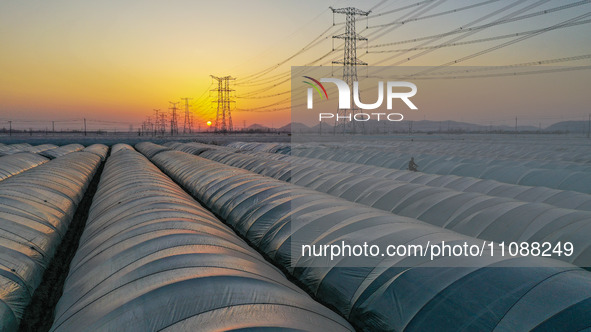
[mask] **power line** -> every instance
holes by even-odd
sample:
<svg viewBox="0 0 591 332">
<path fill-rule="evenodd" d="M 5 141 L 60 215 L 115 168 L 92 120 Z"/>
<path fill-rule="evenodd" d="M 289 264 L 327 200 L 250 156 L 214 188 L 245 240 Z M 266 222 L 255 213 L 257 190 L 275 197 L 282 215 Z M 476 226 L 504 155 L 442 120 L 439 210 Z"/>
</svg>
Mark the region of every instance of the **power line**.
<svg viewBox="0 0 591 332">
<path fill-rule="evenodd" d="M 428 72 L 436 70 L 438 68 L 456 64 L 476 57 L 499 49 L 508 46 L 551 30 L 561 25 L 576 21 L 591 16 L 591 12 L 589 12 L 570 19 L 562 22 L 544 29 L 534 34 L 528 35 L 523 36 L 513 40 L 500 44 L 478 52 L 469 55 L 443 64 L 438 67 L 428 69 L 417 74 L 422 74 Z"/>
<path fill-rule="evenodd" d="M 487 18 L 493 17 L 493 16 L 516 6 L 525 1 L 523 0 L 517 1 L 494 12 L 490 14 L 484 16 L 467 24 L 458 30 L 464 30 L 464 28 L 472 26 L 477 23 L 478 23 Z M 513 17 L 543 4 L 551 0 L 540 0 L 536 2 L 525 7 L 510 13 L 495 21 L 493 23 L 502 21 Z M 415 59 L 429 53 L 434 50 L 424 50 L 424 51 L 400 61 L 393 64 L 394 65 L 398 65 Z M 465 38 L 477 32 L 469 29 L 465 30 L 461 35 L 447 42 L 454 42 Z M 444 37 L 437 37 L 430 40 L 418 46 L 423 46 L 436 41 Z M 389 58 L 387 58 L 377 63 L 382 63 L 391 59 L 398 57 L 405 53 L 402 53 Z"/>
<path fill-rule="evenodd" d="M 280 105 L 282 104 L 290 101 L 290 98 L 287 98 L 282 100 L 268 105 L 262 106 L 257 107 L 248 109 L 239 109 L 242 111 L 254 111 L 262 109 L 267 108 L 274 106 Z"/>
<path fill-rule="evenodd" d="M 466 6 L 453 9 L 433 14 L 417 17 L 411 19 L 403 20 L 398 20 L 388 23 L 381 24 L 373 26 L 369 26 L 368 29 L 372 29 L 385 27 L 395 25 L 402 25 L 423 20 L 456 13 L 475 8 L 493 3 L 500 1 L 501 0 L 489 0 L 474 4 Z"/>
<path fill-rule="evenodd" d="M 492 74 L 472 75 L 443 76 L 421 76 L 413 77 L 414 80 L 418 80 L 451 79 L 463 79 L 484 78 L 516 76 L 555 73 L 572 71 L 589 70 L 591 69 L 591 64 L 586 66 L 577 66 L 560 68 L 546 69 L 522 72 L 518 72 L 496 73 Z"/>
<path fill-rule="evenodd" d="M 513 7 L 518 4 L 523 2 L 524 0 L 513 3 L 508 6 L 493 13 L 484 16 L 459 28 L 443 33 L 409 39 L 393 42 L 372 45 L 368 48 L 384 47 L 429 40 L 436 39 L 467 32 L 481 30 L 499 25 L 511 23 L 538 16 L 545 15 L 586 4 L 591 3 L 591 0 L 584 0 L 569 4 L 563 5 L 540 11 L 515 17 L 508 18 L 504 18 L 488 23 L 476 26 L 470 27 L 473 23 L 478 23 L 485 19 L 490 17 L 496 13 L 508 7 Z"/>
<path fill-rule="evenodd" d="M 446 43 L 437 45 L 416 47 L 404 49 L 396 49 L 377 51 L 371 51 L 368 53 L 387 53 L 408 52 L 420 50 L 430 50 L 443 48 L 448 47 L 463 46 L 473 44 L 486 42 L 510 38 L 537 33 L 548 28 L 539 29 L 519 32 L 484 38 L 461 42 L 452 42 L 454 43 L 446 42 Z M 552 30 L 581 25 L 591 23 L 591 20 L 582 20 L 584 21 L 573 22 L 556 27 Z"/>
<path fill-rule="evenodd" d="M 402 7 L 397 8 L 392 10 L 369 16 L 367 17 L 370 18 L 375 18 L 386 15 L 406 10 L 412 8 L 422 6 L 426 4 L 434 2 L 436 0 L 424 0 L 426 1 L 421 1 L 413 4 Z"/>
<path fill-rule="evenodd" d="M 435 0 L 437 1 L 429 2 L 417 7 L 416 9 L 404 15 L 398 19 L 413 19 L 418 17 L 443 4 L 447 0 Z M 368 39 L 370 37 L 377 39 L 384 35 L 389 33 L 396 29 L 397 29 L 401 26 L 395 26 L 391 27 L 383 27 L 375 30 L 367 34 Z"/>
<path fill-rule="evenodd" d="M 324 13 L 328 11 L 328 9 L 325 9 L 301 27 L 283 39 L 281 40 L 290 40 L 290 38 L 302 29 L 307 27 L 313 22 L 320 18 Z M 241 76 L 241 81 L 249 79 L 253 76 L 257 75 L 262 72 L 270 68 L 265 69 L 253 74 Z M 321 37 L 329 31 L 324 31 L 319 35 L 319 39 Z M 316 45 L 311 45 L 314 41 L 313 39 L 313 41 L 309 43 L 310 47 L 311 48 Z M 266 54 L 270 51 L 266 50 L 262 52 L 262 54 Z M 333 27 L 329 27 L 327 30 L 332 28 Z M 276 65 L 269 67 L 271 68 L 275 66 Z M 272 49 L 274 48 L 269 48 Z"/>
<path fill-rule="evenodd" d="M 445 75 L 456 74 L 464 74 L 468 73 L 488 71 L 508 69 L 515 68 L 520 68 L 536 66 L 552 64 L 567 62 L 578 61 L 587 59 L 591 59 L 591 53 L 582 55 L 549 59 L 513 64 L 500 66 L 486 67 L 480 67 L 449 71 L 439 72 L 430 75 L 442 75 L 438 77 Z M 423 78 L 418 76 L 414 76 L 417 78 Z M 512 75 L 515 73 L 509 73 Z"/>
<path fill-rule="evenodd" d="M 254 74 L 243 77 L 241 83 L 244 82 L 255 79 L 271 72 L 279 67 L 284 64 L 307 51 L 317 45 L 319 40 L 324 36 L 329 33 L 333 26 L 331 26 L 326 29 L 319 35 L 301 49 L 294 54 L 290 56 L 276 64 Z"/>
<path fill-rule="evenodd" d="M 291 92 L 292 91 L 288 90 L 279 93 L 267 95 L 259 96 L 236 96 L 236 98 L 245 99 L 262 99 L 274 97 L 287 94 Z"/>
<path fill-rule="evenodd" d="M 369 10 L 370 12 L 376 9 L 384 4 L 388 2 L 388 0 L 383 0 L 381 1 L 377 4 L 375 5 Z"/>
</svg>

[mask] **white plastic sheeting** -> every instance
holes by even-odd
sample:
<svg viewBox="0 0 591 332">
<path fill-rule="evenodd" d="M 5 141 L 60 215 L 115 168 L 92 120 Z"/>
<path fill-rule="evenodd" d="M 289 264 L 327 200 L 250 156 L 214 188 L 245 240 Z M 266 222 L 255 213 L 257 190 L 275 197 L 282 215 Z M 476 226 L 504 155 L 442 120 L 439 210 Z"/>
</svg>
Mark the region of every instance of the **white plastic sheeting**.
<svg viewBox="0 0 591 332">
<path fill-rule="evenodd" d="M 3 147 L 10 149 L 16 149 L 23 150 L 21 149 L 31 148 L 32 146 L 31 144 L 27 143 L 16 143 L 14 144 L 6 145 Z"/>
<path fill-rule="evenodd" d="M 0 157 L 0 181 L 20 173 L 49 161 L 48 159 L 42 156 L 32 153 L 18 153 Z"/>
<path fill-rule="evenodd" d="M 175 150 L 197 155 L 205 151 L 212 150 L 217 150 L 221 149 L 229 151 L 233 151 L 236 149 L 229 148 L 224 146 L 220 146 L 201 143 L 195 142 L 184 143 L 178 142 L 168 142 L 161 145 L 154 145 L 154 143 L 148 142 L 142 142 L 137 144 L 137 146 L 153 146 L 149 151 L 149 155 L 145 155 L 149 158 L 158 153 L 163 152 L 161 151 Z"/>
<path fill-rule="evenodd" d="M 23 149 L 23 152 L 27 152 L 38 153 L 45 151 L 50 150 L 57 148 L 58 148 L 58 146 L 53 144 L 40 144 L 42 145 L 33 146 L 26 148 Z"/>
<path fill-rule="evenodd" d="M 228 148 L 224 146 L 220 146 L 208 144 L 199 143 L 195 142 L 186 143 L 176 144 L 170 146 L 172 149 L 180 151 L 197 155 L 205 151 L 223 149 L 227 150 Z"/>
<path fill-rule="evenodd" d="M 83 149 L 82 151 L 87 152 L 93 153 L 101 157 L 102 160 L 106 160 L 105 159 L 108 153 L 109 147 L 103 144 L 93 144 Z"/>
<path fill-rule="evenodd" d="M 591 164 L 591 156 L 589 152 L 591 146 L 588 141 L 579 138 L 567 137 L 559 135 L 523 136 L 516 137 L 509 135 L 470 135 L 452 137 L 451 141 L 436 135 L 432 138 L 426 137 L 412 140 L 396 138 L 391 139 L 361 140 L 354 140 L 343 143 L 323 143 L 326 145 L 336 147 L 344 147 L 361 149 L 370 148 L 376 148 L 382 151 L 415 154 L 453 155 L 473 158 L 478 157 L 512 160 L 533 160 L 580 164 Z"/>
<path fill-rule="evenodd" d="M 578 192 L 561 190 L 544 187 L 538 187 L 509 184 L 491 180 L 486 180 L 470 177 L 464 177 L 452 175 L 441 175 L 392 169 L 374 166 L 340 162 L 318 159 L 249 151 L 241 151 L 241 153 L 267 159 L 279 160 L 297 164 L 304 164 L 342 172 L 359 174 L 390 179 L 403 182 L 421 184 L 433 187 L 441 187 L 459 191 L 480 193 L 492 196 L 511 198 L 521 201 L 543 203 L 563 208 L 580 210 L 591 211 L 591 195 Z"/>
<path fill-rule="evenodd" d="M 159 146 L 161 146 L 168 147 L 172 149 L 173 149 L 178 146 L 182 145 L 184 143 L 174 141 L 170 141 L 170 142 L 163 143 L 163 144 Z"/>
<path fill-rule="evenodd" d="M 111 154 L 114 154 L 120 151 L 121 150 L 135 150 L 131 145 L 122 143 L 117 143 L 119 144 L 114 144 L 111 148 Z"/>
<path fill-rule="evenodd" d="M 173 149 L 165 146 L 159 145 L 157 145 L 158 148 L 152 151 L 152 154 L 156 154 L 163 151 L 168 151 Z M 141 146 L 145 144 L 152 144 L 154 143 L 145 142 L 141 142 L 137 144 L 137 146 Z M 148 156 L 146 157 L 150 157 L 152 156 Z"/>
<path fill-rule="evenodd" d="M 246 150 L 256 151 L 261 152 L 276 153 L 289 154 L 291 150 L 291 145 L 287 143 L 270 143 L 248 142 L 233 142 L 226 145 L 226 146 L 237 149 Z"/>
<path fill-rule="evenodd" d="M 569 190 L 587 193 L 591 193 L 591 172 L 584 170 L 574 170 L 562 167 L 543 168 L 545 162 L 539 161 L 511 161 L 490 159 L 486 160 L 480 160 L 451 156 L 411 154 L 399 153 L 395 151 L 391 153 L 377 149 L 356 149 L 344 147 L 335 148 L 319 147 L 311 147 L 307 148 L 295 148 L 291 150 L 292 155 L 306 157 L 344 162 L 370 165 L 398 169 L 406 169 L 412 156 L 418 165 L 421 172 L 445 175 L 453 175 L 474 177 L 484 179 L 489 179 L 507 183 L 534 186 L 541 186 L 564 190 Z"/>
<path fill-rule="evenodd" d="M 433 267 L 439 260 L 430 261 L 426 258 L 387 260 L 375 259 L 373 267 L 350 267 L 348 258 L 337 258 L 327 267 L 311 267 L 316 258 L 303 259 L 291 256 L 291 241 L 295 227 L 299 233 L 307 228 L 319 237 L 309 239 L 309 243 L 323 244 L 342 239 L 355 243 L 369 242 L 378 245 L 409 243 L 423 244 L 429 241 L 465 241 L 470 244 L 480 243 L 478 240 L 418 221 L 345 201 L 331 196 L 177 151 L 165 151 L 155 155 L 151 160 L 244 236 L 254 245 L 301 282 L 313 294 L 335 308 L 358 328 L 369 331 L 494 330 L 516 330 L 549 329 L 576 330 L 591 327 L 591 317 L 588 313 L 591 303 L 591 273 L 569 264 L 550 259 L 480 257 L 481 268 Z M 291 205 L 306 207 L 307 214 L 294 214 Z M 498 267 L 513 264 L 520 267 Z M 151 147 L 143 146 L 140 151 Z"/>
<path fill-rule="evenodd" d="M 387 154 L 401 154 L 414 155 L 423 154 L 475 158 L 479 159 L 490 158 L 497 160 L 524 161 L 545 161 L 549 163 L 540 162 L 536 165 L 548 165 L 543 168 L 553 165 L 560 165 L 559 168 L 566 168 L 578 170 L 589 169 L 591 162 L 591 144 L 586 140 L 555 135 L 551 136 L 522 136 L 518 138 L 510 136 L 486 135 L 471 135 L 467 137 L 456 137 L 450 140 L 439 136 L 427 137 L 411 140 L 398 137 L 388 137 L 373 140 L 366 137 L 340 142 L 309 143 L 303 144 L 290 144 L 294 149 L 303 148 L 317 148 L 326 147 L 330 148 L 364 150 L 368 151 L 375 150 L 381 151 Z M 282 143 L 231 142 L 228 146 L 245 150 L 272 152 L 288 153 L 290 149 L 280 150 L 290 145 Z"/>
<path fill-rule="evenodd" d="M 0 145 L 0 155 L 4 155 L 16 153 L 20 152 L 24 152 L 24 151 L 33 147 L 31 144 L 25 143 L 16 143 L 18 144 L 3 145 L 5 144 Z"/>
<path fill-rule="evenodd" d="M 580 266 L 591 266 L 591 221 L 591 212 L 565 209 L 545 204 L 523 202 L 475 193 L 458 192 L 450 189 L 433 187 L 356 174 L 334 171 L 327 167 L 315 167 L 274 160 L 268 160 L 238 153 L 212 150 L 202 153 L 202 157 L 309 188 L 400 215 L 413 218 L 461 233 L 479 238 L 499 242 L 524 241 L 535 242 L 571 242 L 576 249 L 574 255 L 560 258 Z"/>
<path fill-rule="evenodd" d="M 15 331 L 25 308 L 28 304 L 34 291 L 40 282 L 44 271 L 67 230 L 76 208 L 100 163 L 100 157 L 94 154 L 85 152 L 76 152 L 56 159 L 0 182 L 0 331 Z"/>
<path fill-rule="evenodd" d="M 37 153 L 52 149 L 59 147 L 52 144 L 45 144 L 34 146 L 27 144 L 16 144 L 14 145 L 4 146 L 0 146 L 0 155 L 9 155 L 22 152 L 26 152 Z"/>
<path fill-rule="evenodd" d="M 313 300 L 303 291 L 287 280 L 282 273 L 196 202 L 177 185 L 139 153 L 125 148 L 111 155 L 105 166 L 76 255 L 73 259 L 62 297 L 57 305 L 53 331 L 220 331 L 255 328 L 273 330 L 308 331 L 353 331 L 352 327 L 341 317 Z"/>
<path fill-rule="evenodd" d="M 458 191 L 477 192 L 493 196 L 512 198 L 522 201 L 545 203 L 559 207 L 591 211 L 591 195 L 585 193 L 587 189 L 580 192 L 568 190 L 562 190 L 531 185 L 518 185 L 487 179 L 482 179 L 466 176 L 430 174 L 422 172 L 415 172 L 356 163 L 292 156 L 284 154 L 264 153 L 264 158 L 273 159 L 325 167 L 346 172 L 363 174 L 389 178 L 405 182 L 423 184 L 436 187 L 444 187 Z M 261 152 L 253 151 L 251 143 L 233 142 L 232 146 L 240 148 L 242 153 L 263 156 Z M 293 149 L 305 149 L 304 145 L 298 144 Z M 284 143 L 275 143 L 280 147 Z M 258 143 L 262 145 L 271 143 Z"/>
<path fill-rule="evenodd" d="M 53 159 L 74 152 L 84 149 L 84 146 L 80 144 L 69 144 L 60 147 L 43 151 L 38 154 L 40 154 L 51 159 Z"/>
</svg>

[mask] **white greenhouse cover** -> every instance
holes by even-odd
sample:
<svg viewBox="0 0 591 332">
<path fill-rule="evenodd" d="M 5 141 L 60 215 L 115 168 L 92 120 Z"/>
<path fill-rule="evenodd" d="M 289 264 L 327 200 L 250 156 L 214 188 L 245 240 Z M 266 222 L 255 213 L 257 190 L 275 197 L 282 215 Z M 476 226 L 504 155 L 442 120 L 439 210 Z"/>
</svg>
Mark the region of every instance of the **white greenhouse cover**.
<svg viewBox="0 0 591 332">
<path fill-rule="evenodd" d="M 108 153 L 109 147 L 103 144 L 95 144 L 88 146 L 81 151 L 93 153 L 101 157 L 102 160 L 105 160 Z"/>
<path fill-rule="evenodd" d="M 14 154 L 24 152 L 37 153 L 52 149 L 59 147 L 52 144 L 45 144 L 34 146 L 28 145 L 15 144 L 17 145 L 10 145 L 8 146 L 4 145 L 0 146 L 0 156 Z"/>
<path fill-rule="evenodd" d="M 354 202 L 363 204 L 400 215 L 413 218 L 461 233 L 479 238 L 498 242 L 525 241 L 571 242 L 577 250 L 572 256 L 562 258 L 567 261 L 580 266 L 591 266 L 591 236 L 591 211 L 581 211 L 559 208 L 547 204 L 523 202 L 512 199 L 489 196 L 477 193 L 460 192 L 445 188 L 434 187 L 351 173 L 347 173 L 331 170 L 329 165 L 318 167 L 304 165 L 218 150 L 210 150 L 199 155 L 205 158 L 306 187 Z"/>
<path fill-rule="evenodd" d="M 342 162 L 328 160 L 258 152 L 244 149 L 241 153 L 253 155 L 269 159 L 282 160 L 297 164 L 304 164 L 312 166 L 327 167 L 333 170 L 387 178 L 405 182 L 421 184 L 436 187 L 443 187 L 459 191 L 476 192 L 492 196 L 511 198 L 521 201 L 544 203 L 564 208 L 591 211 L 591 195 L 582 192 L 554 189 L 545 187 L 510 184 L 488 179 L 481 179 L 468 176 L 446 175 L 432 174 L 387 168 L 370 165 Z"/>
<path fill-rule="evenodd" d="M 291 153 L 296 156 L 370 165 L 396 169 L 406 169 L 410 158 L 413 156 L 421 172 L 445 175 L 467 176 L 485 179 L 489 179 L 507 183 L 534 186 L 541 186 L 564 190 L 570 190 L 591 194 L 591 174 L 585 165 L 582 169 L 575 168 L 559 167 L 553 164 L 548 166 L 546 161 L 507 161 L 491 159 L 482 159 L 466 158 L 449 155 L 436 155 L 401 153 L 394 151 L 390 153 L 377 149 L 356 149 L 345 146 L 335 148 L 321 147 L 299 148 L 291 149 Z"/>
<path fill-rule="evenodd" d="M 189 142 L 191 143 L 186 143 L 174 146 L 173 149 L 180 151 L 189 153 L 197 155 L 205 151 L 223 149 L 225 150 L 230 149 L 224 146 L 220 146 L 200 143 L 194 142 Z"/>
<path fill-rule="evenodd" d="M 156 154 L 160 152 L 165 151 L 172 150 L 172 148 L 163 145 L 159 145 L 159 148 L 152 153 L 155 154 Z M 175 146 L 177 145 L 181 145 L 181 143 L 174 142 L 170 142 L 166 144 L 175 143 L 176 143 Z M 142 142 L 143 143 L 139 143 L 136 145 L 146 144 Z"/>
<path fill-rule="evenodd" d="M 182 142 L 167 142 L 162 145 L 158 145 L 157 148 L 150 142 L 142 142 L 135 145 L 139 147 L 146 145 L 152 146 L 154 148 L 149 150 L 150 155 L 145 155 L 149 158 L 154 155 L 163 151 L 174 150 L 180 151 L 192 154 L 198 155 L 206 151 L 213 150 L 237 151 L 237 149 L 230 148 L 226 146 L 207 144 L 196 142 L 180 143 Z"/>
<path fill-rule="evenodd" d="M 33 293 L 41 281 L 45 269 L 52 258 L 56 249 L 67 230 L 76 208 L 100 163 L 100 157 L 94 154 L 85 152 L 76 152 L 60 157 L 0 182 L 0 331 L 11 331 L 16 330 L 25 308 L 29 303 Z"/>
<path fill-rule="evenodd" d="M 549 140 L 543 136 L 534 137 L 528 136 L 516 138 L 511 135 L 505 136 L 483 135 L 479 136 L 471 135 L 470 139 L 462 140 L 446 140 L 436 136 L 432 139 L 423 137 L 422 140 L 415 140 L 411 141 L 407 139 L 391 141 L 377 140 L 352 141 L 341 143 L 329 143 L 324 145 L 335 147 L 345 146 L 360 149 L 378 149 L 389 152 L 393 152 L 450 155 L 465 157 L 489 157 L 496 160 L 532 160 L 579 164 L 591 164 L 591 158 L 588 144 L 581 144 L 581 140 L 576 138 L 572 139 L 567 137 L 563 138 L 555 135 Z"/>
<path fill-rule="evenodd" d="M 33 146 L 27 143 L 16 143 L 18 144 L 13 144 L 9 145 L 1 144 L 0 147 L 0 155 L 7 155 L 22 152 L 28 152 L 28 150 L 34 148 Z"/>
<path fill-rule="evenodd" d="M 142 155 L 129 149 L 121 149 L 108 157 L 89 215 L 86 227 L 80 240 L 80 246 L 72 262 L 62 297 L 57 305 L 53 331 L 221 331 L 245 329 L 300 331 L 354 331 L 346 320 L 317 302 L 285 278 L 285 276 L 212 214 L 206 210 Z"/>
<path fill-rule="evenodd" d="M 69 144 L 60 147 L 43 151 L 39 153 L 39 154 L 49 158 L 52 159 L 74 152 L 79 151 L 84 149 L 84 146 L 80 144 Z"/>
<path fill-rule="evenodd" d="M 254 151 L 261 152 L 288 154 L 291 150 L 291 145 L 284 143 L 269 143 L 247 142 L 233 142 L 228 144 L 226 146 L 237 149 Z"/>
<path fill-rule="evenodd" d="M 111 148 L 111 154 L 113 154 L 121 150 L 136 150 L 130 145 L 122 143 L 117 143 L 119 144 L 114 144 Z"/>
<path fill-rule="evenodd" d="M 492 330 L 522 331 L 536 329 L 580 330 L 591 326 L 591 273 L 569 264 L 550 259 L 481 257 L 484 267 L 434 267 L 439 259 L 432 262 L 427 259 L 375 260 L 373 267 L 350 267 L 349 258 L 338 258 L 326 267 L 313 267 L 315 258 L 303 259 L 291 256 L 291 239 L 297 233 L 310 228 L 319 237 L 309 239 L 310 243 L 330 243 L 335 240 L 346 239 L 358 243 L 366 241 L 380 245 L 396 243 L 421 243 L 431 240 L 465 241 L 479 244 L 479 240 L 408 218 L 356 204 L 321 193 L 177 151 L 165 151 L 155 155 L 151 160 L 235 229 L 277 264 L 283 267 L 315 296 L 334 308 L 361 330 L 373 331 Z M 307 207 L 308 214 L 293 214 L 291 204 Z M 153 146 L 145 145 L 137 148 L 148 153 Z"/>
<path fill-rule="evenodd" d="M 39 155 L 32 153 L 24 152 L 22 153 L 17 153 L 0 157 L 0 181 L 40 165 L 50 160 Z"/>
<path fill-rule="evenodd" d="M 512 161 L 538 161 L 538 165 L 558 165 L 562 168 L 571 168 L 579 170 L 589 169 L 591 165 L 590 145 L 579 139 L 562 138 L 554 135 L 550 141 L 545 136 L 537 137 L 528 136 L 517 138 L 510 136 L 505 137 L 486 135 L 478 136 L 472 134 L 468 140 L 446 140 L 439 136 L 434 136 L 433 138 L 423 137 L 419 140 L 408 140 L 408 138 L 400 138 L 392 140 L 376 139 L 351 139 L 340 142 L 310 143 L 305 144 L 241 142 L 231 142 L 228 146 L 244 150 L 289 153 L 289 147 L 296 149 L 321 148 L 319 147 L 362 150 L 379 150 L 386 154 L 395 154 L 399 153 L 411 155 L 420 154 L 462 157 L 468 157 L 474 159 L 493 159 L 497 162 Z M 549 163 L 539 163 L 539 161 L 546 161 Z"/>
</svg>

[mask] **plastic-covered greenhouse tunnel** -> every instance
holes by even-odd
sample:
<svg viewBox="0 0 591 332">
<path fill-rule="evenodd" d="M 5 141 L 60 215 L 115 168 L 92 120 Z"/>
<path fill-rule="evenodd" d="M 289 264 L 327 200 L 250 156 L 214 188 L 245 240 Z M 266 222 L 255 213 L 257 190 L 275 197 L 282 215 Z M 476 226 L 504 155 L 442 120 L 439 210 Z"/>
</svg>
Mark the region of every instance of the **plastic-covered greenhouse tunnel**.
<svg viewBox="0 0 591 332">
<path fill-rule="evenodd" d="M 226 145 L 172 142 L 161 145 L 145 142 L 137 144 L 93 145 L 12 144 L 0 146 L 0 331 L 218 331 L 245 330 L 278 331 L 578 331 L 591 329 L 591 195 L 586 186 L 591 167 L 584 153 L 565 155 L 560 160 L 535 149 L 520 152 L 520 161 L 510 164 L 508 175 L 498 171 L 503 157 L 516 157 L 512 152 L 474 145 L 439 143 L 453 154 L 443 159 L 428 143 L 415 145 L 417 163 L 425 168 L 419 173 L 402 170 L 409 148 L 404 142 L 386 146 L 362 146 L 342 144 L 310 145 L 236 142 Z M 454 258 L 429 255 L 363 258 L 351 256 L 305 255 L 296 250 L 301 245 L 317 246 L 369 242 L 381 248 L 391 244 L 422 245 L 443 241 L 488 249 L 483 256 Z M 576 248 L 570 256 L 498 255 L 501 241 L 570 243 Z M 395 157 L 379 153 L 390 149 L 400 151 Z"/>
</svg>

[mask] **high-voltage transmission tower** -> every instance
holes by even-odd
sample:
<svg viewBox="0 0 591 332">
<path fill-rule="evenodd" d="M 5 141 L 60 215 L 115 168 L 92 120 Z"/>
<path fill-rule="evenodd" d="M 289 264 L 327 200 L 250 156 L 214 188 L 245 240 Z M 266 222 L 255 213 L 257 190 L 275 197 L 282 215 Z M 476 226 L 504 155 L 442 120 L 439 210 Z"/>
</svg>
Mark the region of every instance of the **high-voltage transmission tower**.
<svg viewBox="0 0 591 332">
<path fill-rule="evenodd" d="M 191 133 L 192 129 L 192 119 L 190 114 L 189 101 L 193 98 L 181 98 L 181 100 L 185 101 L 184 123 L 183 128 L 183 134 Z"/>
<path fill-rule="evenodd" d="M 337 9 L 329 7 L 334 14 L 342 14 L 346 15 L 345 33 L 333 36 L 332 39 L 344 39 L 344 56 L 342 61 L 332 61 L 333 64 L 343 64 L 343 79 L 350 88 L 352 94 L 353 81 L 358 81 L 357 70 L 357 65 L 368 65 L 357 58 L 357 40 L 366 40 L 368 39 L 356 33 L 356 16 L 368 16 L 371 11 L 363 11 L 353 7 L 339 8 Z M 348 132 L 355 133 L 355 122 L 351 119 L 358 111 L 353 104 L 351 110 L 338 110 L 339 119 L 343 119 L 351 117 L 350 121 L 342 120 L 342 124 L 335 123 L 334 131 L 337 132 L 337 126 L 344 133 Z M 354 100 L 351 94 L 350 100 Z"/>
<path fill-rule="evenodd" d="M 177 107 L 178 102 L 168 102 L 171 104 L 170 111 L 171 109 L 170 129 L 171 136 L 178 134 L 178 129 L 177 112 L 178 108 Z"/>
<path fill-rule="evenodd" d="M 154 131 L 155 135 L 157 134 L 164 135 L 166 131 L 166 115 L 165 113 L 160 111 L 160 109 L 154 109 L 155 114 Z"/>
<path fill-rule="evenodd" d="M 160 122 L 160 113 L 159 115 L 160 109 L 154 109 L 154 114 L 155 112 L 154 119 L 155 119 L 154 122 L 153 126 L 154 130 L 154 136 L 156 136 L 159 132 L 161 127 Z"/>
<path fill-rule="evenodd" d="M 230 93 L 235 90 L 230 89 L 229 84 L 229 80 L 234 80 L 236 79 L 230 76 L 219 77 L 211 75 L 210 76 L 214 79 L 218 81 L 218 88 L 211 91 L 217 91 L 217 100 L 213 101 L 217 103 L 217 109 L 215 125 L 215 131 L 225 132 L 230 131 L 230 133 L 233 129 L 231 114 L 231 103 L 234 102 L 230 97 Z"/>
<path fill-rule="evenodd" d="M 166 131 L 166 123 L 167 117 L 165 113 L 163 112 L 161 112 L 160 115 L 160 132 L 162 136 L 164 136 Z"/>
</svg>

